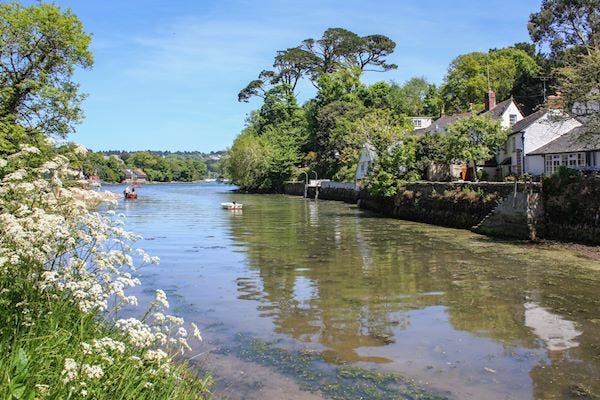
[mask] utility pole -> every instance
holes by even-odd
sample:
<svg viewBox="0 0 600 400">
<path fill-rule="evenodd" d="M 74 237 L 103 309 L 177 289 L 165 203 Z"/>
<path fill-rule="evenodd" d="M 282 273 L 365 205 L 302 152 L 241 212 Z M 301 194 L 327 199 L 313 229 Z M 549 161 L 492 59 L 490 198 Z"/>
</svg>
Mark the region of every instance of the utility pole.
<svg viewBox="0 0 600 400">
<path fill-rule="evenodd" d="M 552 79 L 552 77 L 550 76 L 539 76 L 534 78 L 542 81 L 543 85 L 543 94 L 544 104 L 546 101 L 547 97 L 547 93 L 546 82 Z"/>
</svg>

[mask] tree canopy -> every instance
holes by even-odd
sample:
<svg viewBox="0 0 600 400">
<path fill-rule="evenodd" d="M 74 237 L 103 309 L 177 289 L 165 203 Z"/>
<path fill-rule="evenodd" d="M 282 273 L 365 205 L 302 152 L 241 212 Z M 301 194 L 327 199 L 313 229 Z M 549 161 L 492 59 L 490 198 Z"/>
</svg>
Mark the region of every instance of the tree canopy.
<svg viewBox="0 0 600 400">
<path fill-rule="evenodd" d="M 464 118 L 450 125 L 448 129 L 448 134 L 446 137 L 446 156 L 448 161 L 455 162 L 473 161 L 475 162 L 488 160 L 494 156 L 497 151 L 505 145 L 507 138 L 508 130 L 502 127 L 500 123 L 484 115 L 477 115 Z"/>
<path fill-rule="evenodd" d="M 387 63 L 387 57 L 394 51 L 396 44 L 389 37 L 377 34 L 373 35 L 361 36 L 342 28 L 330 28 L 325 31 L 320 39 L 307 38 L 300 45 L 283 50 L 277 51 L 273 64 L 274 70 L 263 70 L 259 75 L 258 79 L 252 81 L 238 93 L 238 100 L 246 102 L 254 96 L 262 97 L 270 85 L 287 84 L 294 90 L 299 81 L 306 76 L 315 86 L 319 86 L 319 80 L 322 75 L 342 70 L 349 69 L 384 71 L 398 68 L 395 64 Z"/>
<path fill-rule="evenodd" d="M 88 49 L 91 40 L 89 35 L 84 32 L 81 21 L 69 10 L 61 11 L 59 7 L 51 4 L 43 4 L 27 7 L 16 3 L 0 4 L 0 118 L 28 128 L 38 129 L 49 135 L 65 136 L 73 130 L 73 125 L 82 119 L 82 111 L 79 105 L 84 96 L 78 92 L 78 85 L 71 80 L 75 67 L 88 68 L 93 64 L 92 54 Z"/>
<path fill-rule="evenodd" d="M 547 44 L 555 56 L 569 48 L 582 48 L 588 55 L 594 50 L 600 50 L 600 0 L 543 0 L 540 11 L 530 15 L 528 26 L 529 33 L 535 44 Z"/>
<path fill-rule="evenodd" d="M 470 110 L 473 105 L 481 109 L 485 94 L 489 88 L 495 91 L 498 99 L 507 99 L 513 92 L 517 82 L 526 77 L 531 77 L 538 73 L 539 67 L 534 59 L 522 50 L 514 48 L 506 48 L 498 50 L 494 50 L 487 53 L 475 52 L 462 55 L 458 57 L 451 63 L 442 89 L 446 110 L 450 112 L 462 112 Z"/>
</svg>

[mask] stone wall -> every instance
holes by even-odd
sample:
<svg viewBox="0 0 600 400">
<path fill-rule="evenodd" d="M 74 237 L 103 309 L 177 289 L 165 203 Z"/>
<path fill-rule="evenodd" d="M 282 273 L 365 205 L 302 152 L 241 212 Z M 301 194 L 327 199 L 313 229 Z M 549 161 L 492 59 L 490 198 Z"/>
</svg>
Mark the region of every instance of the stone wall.
<svg viewBox="0 0 600 400">
<path fill-rule="evenodd" d="M 478 233 L 487 235 L 520 239 L 537 239 L 543 219 L 543 208 L 540 193 L 534 193 L 531 191 L 524 191 L 506 197 L 497 207 L 472 229 L 474 231 Z"/>
<path fill-rule="evenodd" d="M 479 224 L 485 219 L 506 199 L 511 205 L 515 189 L 515 183 L 475 182 L 414 182 L 406 185 L 405 190 L 392 198 L 370 196 L 366 191 L 361 192 L 359 204 L 361 208 L 367 209 L 397 218 L 457 228 L 471 229 Z M 527 238 L 522 232 L 527 232 L 527 210 L 523 209 L 520 215 L 516 212 L 505 219 L 505 225 L 500 219 L 496 218 L 493 233 L 497 236 L 510 236 L 515 237 L 514 232 L 515 224 L 524 224 L 516 237 Z M 516 192 L 523 192 L 527 189 L 525 183 L 516 183 Z M 539 184 L 532 184 L 530 190 L 538 192 L 540 188 Z M 487 233 L 492 234 L 491 228 Z"/>
<path fill-rule="evenodd" d="M 304 182 L 285 182 L 283 185 L 283 193 L 288 195 L 297 196 L 304 196 L 304 192 L 305 184 Z"/>
<path fill-rule="evenodd" d="M 394 197 L 372 197 L 365 189 L 359 192 L 351 189 L 349 185 L 325 185 L 319 188 L 318 199 L 344 201 L 350 203 L 358 203 L 360 207 L 391 217 L 437 225 L 473 230 L 483 234 L 521 239 L 540 238 L 595 244 L 600 244 L 600 173 L 580 173 L 545 179 L 543 186 L 539 183 L 453 182 L 418 182 L 407 184 L 404 190 Z M 304 196 L 304 182 L 284 184 L 284 194 Z M 311 187 L 308 191 L 308 197 L 315 198 L 316 188 Z"/>
<path fill-rule="evenodd" d="M 324 200 L 330 200 L 343 201 L 349 203 L 355 204 L 358 198 L 358 193 L 354 188 L 354 184 L 331 182 L 322 182 L 319 188 L 313 186 L 306 188 L 306 196 L 309 198 L 315 198 L 318 189 L 318 198 Z M 305 182 L 286 182 L 283 186 L 283 193 L 286 194 L 296 196 L 304 196 L 305 192 Z"/>
<path fill-rule="evenodd" d="M 587 173 L 565 172 L 545 179 L 543 188 L 544 218 L 544 229 L 541 236 L 548 239 L 577 242 L 600 245 L 600 173 L 596 172 Z"/>
<path fill-rule="evenodd" d="M 393 197 L 374 197 L 364 192 L 360 193 L 359 207 L 397 218 L 450 227 L 469 229 L 476 225 L 481 221 L 496 207 L 503 196 L 495 192 L 486 192 L 482 190 L 471 190 L 472 184 L 467 191 L 460 185 L 456 185 L 437 183 L 420 183 L 407 185 L 406 190 Z"/>
<path fill-rule="evenodd" d="M 343 201 L 347 203 L 355 204 L 358 199 L 358 192 L 353 188 L 333 187 L 327 186 L 319 188 L 318 198 L 325 200 L 334 200 Z"/>
</svg>

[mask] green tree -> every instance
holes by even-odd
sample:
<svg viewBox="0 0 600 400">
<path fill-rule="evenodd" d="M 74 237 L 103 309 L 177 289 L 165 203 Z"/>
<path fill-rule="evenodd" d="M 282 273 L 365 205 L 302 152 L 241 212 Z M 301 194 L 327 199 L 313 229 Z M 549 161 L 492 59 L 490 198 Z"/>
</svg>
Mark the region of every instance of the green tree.
<svg viewBox="0 0 600 400">
<path fill-rule="evenodd" d="M 569 48 L 577 48 L 589 55 L 595 50 L 600 50 L 600 0 L 543 0 L 540 11 L 530 15 L 528 26 L 529 33 L 534 43 L 549 45 L 555 57 Z"/>
<path fill-rule="evenodd" d="M 478 115 L 464 118 L 450 125 L 446 137 L 446 151 L 447 161 L 452 162 L 471 162 L 474 169 L 476 162 L 488 160 L 494 156 L 496 152 L 505 145 L 508 136 L 509 130 L 502 127 L 500 123 L 484 115 Z"/>
<path fill-rule="evenodd" d="M 245 189 L 270 189 L 270 187 L 266 187 L 269 164 L 269 155 L 263 139 L 255 135 L 251 128 L 246 128 L 235 140 L 227 158 L 227 170 L 232 182 Z"/>
<path fill-rule="evenodd" d="M 431 163 L 444 162 L 446 161 L 446 147 L 445 136 L 427 133 L 418 139 L 416 146 L 416 168 L 422 180 L 428 178 L 427 173 Z"/>
<path fill-rule="evenodd" d="M 68 10 L 62 12 L 59 7 L 51 4 L 43 4 L 27 7 L 16 3 L 0 4 L 0 119 L 29 128 L 37 129 L 49 135 L 65 136 L 73 130 L 73 124 L 79 122 L 83 116 L 80 104 L 83 97 L 78 91 L 78 85 L 71 80 L 75 67 L 87 68 L 92 65 L 92 54 L 88 49 L 90 42 L 90 36 L 84 32 L 82 24 L 78 18 Z"/>
<path fill-rule="evenodd" d="M 357 68 L 364 72 L 371 65 L 378 71 L 385 71 L 398 68 L 395 64 L 388 64 L 386 58 L 394 51 L 396 43 L 388 37 L 383 35 L 368 35 L 362 37 L 348 30 L 341 28 L 329 28 L 323 34 L 321 38 L 317 40 L 310 38 L 303 41 L 300 47 L 313 55 L 316 61 L 310 71 L 310 78 L 318 87 L 318 80 L 321 75 L 330 73 L 344 69 L 350 69 Z"/>
<path fill-rule="evenodd" d="M 424 77 L 413 77 L 402 85 L 402 93 L 405 100 L 405 104 L 404 113 L 410 116 L 421 116 L 426 115 L 426 102 L 427 96 L 431 89 L 431 86 Z"/>
<path fill-rule="evenodd" d="M 442 96 L 441 92 L 439 88 L 432 84 L 429 88 L 425 96 L 424 101 L 423 111 L 425 115 L 430 116 L 435 119 L 441 116 L 442 111 L 444 108 L 444 100 Z"/>
<path fill-rule="evenodd" d="M 299 80 L 307 76 L 315 86 L 319 88 L 320 76 L 345 69 L 365 71 L 374 66 L 374 71 L 385 71 L 398 68 L 395 64 L 387 63 L 387 57 L 394 51 L 396 44 L 389 37 L 377 34 L 373 35 L 361 36 L 342 28 L 329 28 L 323 34 L 321 38 L 316 40 L 311 38 L 304 40 L 301 45 L 284 50 L 278 51 L 273 64 L 274 70 L 263 70 L 259 75 L 258 79 L 252 81 L 238 93 L 238 100 L 245 102 L 256 96 L 263 97 L 272 85 L 287 84 L 294 90 Z"/>
<path fill-rule="evenodd" d="M 414 136 L 403 136 L 388 145 L 386 140 L 379 142 L 376 147 L 377 158 L 372 167 L 367 178 L 367 186 L 370 193 L 380 196 L 393 196 L 397 194 L 399 188 L 408 182 L 415 181 L 420 179 L 420 174 L 418 170 L 417 157 L 417 138 Z"/>
<path fill-rule="evenodd" d="M 302 149 L 308 140 L 307 131 L 307 122 L 304 109 L 298 106 L 291 87 L 287 84 L 279 84 L 264 93 L 264 105 L 257 111 L 252 113 L 247 122 L 247 127 L 235 141 L 228 158 L 228 171 L 234 183 L 246 189 L 259 190 L 280 190 L 283 182 L 296 176 L 302 160 Z M 246 171 L 247 168 L 253 168 L 253 171 Z"/>
<path fill-rule="evenodd" d="M 487 53 L 475 52 L 462 55 L 456 58 L 450 65 L 442 90 L 442 95 L 445 100 L 446 111 L 453 112 L 461 112 L 468 111 L 471 107 L 482 108 L 485 94 L 489 87 L 495 91 L 498 99 L 506 99 L 513 93 L 516 83 L 524 77 L 533 76 L 539 72 L 539 67 L 534 59 L 525 52 L 514 47 L 491 51 Z"/>
<path fill-rule="evenodd" d="M 564 100 L 565 111 L 568 112 L 572 111 L 579 116 L 583 118 L 586 122 L 597 130 L 600 128 L 600 49 L 584 55 L 579 55 L 577 63 L 572 63 L 555 71 L 558 77 L 559 86 Z"/>
</svg>

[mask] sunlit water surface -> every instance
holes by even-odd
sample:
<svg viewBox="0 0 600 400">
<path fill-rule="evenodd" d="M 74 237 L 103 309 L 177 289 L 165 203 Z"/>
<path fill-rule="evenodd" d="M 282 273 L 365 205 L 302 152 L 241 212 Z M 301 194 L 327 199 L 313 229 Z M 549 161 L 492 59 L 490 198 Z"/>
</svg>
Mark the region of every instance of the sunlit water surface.
<svg viewBox="0 0 600 400">
<path fill-rule="evenodd" d="M 355 366 L 370 370 L 398 373 L 429 392 L 457 399 L 561 399 L 600 394 L 600 276 L 597 263 L 565 251 L 543 250 L 527 244 L 499 242 L 468 232 L 378 217 L 343 203 L 274 195 L 245 195 L 232 192 L 232 186 L 213 184 L 147 185 L 138 190 L 140 199 L 120 202 L 119 208 L 126 216 L 126 227 L 144 237 L 139 246 L 161 259 L 161 265 L 140 270 L 144 291 L 141 295 L 150 295 L 155 288 L 164 288 L 171 299 L 172 311 L 201 326 L 206 341 L 196 349 L 218 380 L 217 397 L 233 399 L 322 398 L 328 394 L 301 390 L 307 383 L 276 368 L 235 357 L 240 335 L 276 343 L 276 347 L 291 351 L 309 351 L 331 366 Z M 220 203 L 234 200 L 245 204 L 242 211 L 221 210 Z"/>
</svg>

